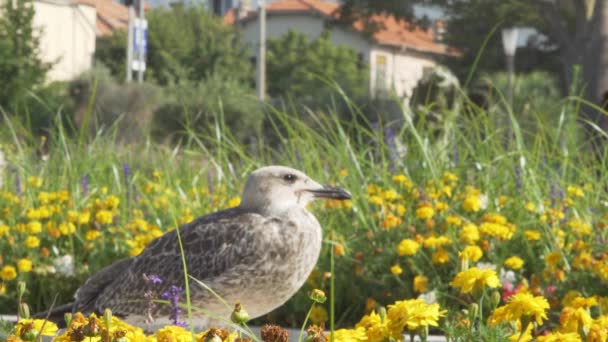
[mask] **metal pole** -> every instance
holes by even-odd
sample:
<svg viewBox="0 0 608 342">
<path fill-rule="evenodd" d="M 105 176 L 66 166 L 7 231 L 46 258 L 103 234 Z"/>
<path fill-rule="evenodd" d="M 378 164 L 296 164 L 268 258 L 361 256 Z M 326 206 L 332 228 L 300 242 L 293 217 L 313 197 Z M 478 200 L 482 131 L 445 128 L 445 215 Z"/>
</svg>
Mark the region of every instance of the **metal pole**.
<svg viewBox="0 0 608 342">
<path fill-rule="evenodd" d="M 507 96 L 508 102 L 511 107 L 513 106 L 514 88 L 514 83 L 515 61 L 515 55 L 511 55 L 507 54 L 506 57 L 507 68 L 508 78 L 508 89 Z"/>
<path fill-rule="evenodd" d="M 266 15 L 265 0 L 260 0 L 258 13 L 259 17 L 259 47 L 257 63 L 257 95 L 260 100 L 265 100 L 266 80 Z"/>
<path fill-rule="evenodd" d="M 134 9 L 131 4 L 128 8 L 129 17 L 128 22 L 128 35 L 127 48 L 126 46 L 127 51 L 126 82 L 128 83 L 132 81 L 132 75 L 133 53 L 133 27 L 134 13 Z"/>
<path fill-rule="evenodd" d="M 143 44 L 144 36 L 144 16 L 145 18 L 144 9 L 144 0 L 139 0 L 139 20 L 140 26 L 138 30 L 138 40 L 139 44 L 138 59 L 139 63 L 138 76 L 138 83 L 143 83 L 144 65 L 145 61 L 144 48 L 144 42 Z"/>
</svg>

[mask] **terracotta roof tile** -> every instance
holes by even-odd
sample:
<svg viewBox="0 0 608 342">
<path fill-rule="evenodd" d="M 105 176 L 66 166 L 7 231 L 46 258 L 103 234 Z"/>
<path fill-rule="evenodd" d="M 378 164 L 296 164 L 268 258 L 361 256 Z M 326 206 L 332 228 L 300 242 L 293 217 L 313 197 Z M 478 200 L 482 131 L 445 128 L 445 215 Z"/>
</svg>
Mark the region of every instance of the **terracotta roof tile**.
<svg viewBox="0 0 608 342">
<path fill-rule="evenodd" d="M 100 36 L 108 35 L 118 29 L 127 29 L 128 25 L 128 7 L 112 0 L 76 0 L 77 3 L 95 6 L 97 14 L 96 23 L 97 35 Z M 148 3 L 144 3 L 145 10 L 148 10 L 150 7 Z"/>
<path fill-rule="evenodd" d="M 448 55 L 458 55 L 457 51 L 444 44 L 439 43 L 435 41 L 432 30 L 426 30 L 403 20 L 397 20 L 395 17 L 386 15 L 376 15 L 370 19 L 380 24 L 380 28 L 372 36 L 373 40 L 380 44 L 403 47 L 425 52 Z M 292 12 L 314 12 L 319 13 L 328 17 L 335 17 L 337 16 L 340 5 L 336 3 L 319 0 L 278 0 L 268 4 L 266 9 L 268 13 Z M 234 24 L 237 19 L 236 10 L 232 9 L 225 14 L 224 21 L 227 24 Z M 360 20 L 352 25 L 354 29 L 360 32 L 364 32 L 364 25 Z M 256 12 L 250 12 L 242 20 L 252 19 L 257 15 Z"/>
</svg>

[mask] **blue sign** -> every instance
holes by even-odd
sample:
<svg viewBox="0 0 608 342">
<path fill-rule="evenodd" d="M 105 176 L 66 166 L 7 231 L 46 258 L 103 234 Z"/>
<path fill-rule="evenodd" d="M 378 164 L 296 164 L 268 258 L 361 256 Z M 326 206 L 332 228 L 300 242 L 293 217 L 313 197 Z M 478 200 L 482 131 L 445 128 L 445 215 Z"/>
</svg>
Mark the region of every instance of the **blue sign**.
<svg viewBox="0 0 608 342">
<path fill-rule="evenodd" d="M 134 46 L 134 52 L 136 56 L 140 54 L 142 50 L 144 55 L 147 54 L 147 45 L 148 35 L 147 20 L 136 19 L 133 26 L 134 32 L 133 38 Z"/>
</svg>

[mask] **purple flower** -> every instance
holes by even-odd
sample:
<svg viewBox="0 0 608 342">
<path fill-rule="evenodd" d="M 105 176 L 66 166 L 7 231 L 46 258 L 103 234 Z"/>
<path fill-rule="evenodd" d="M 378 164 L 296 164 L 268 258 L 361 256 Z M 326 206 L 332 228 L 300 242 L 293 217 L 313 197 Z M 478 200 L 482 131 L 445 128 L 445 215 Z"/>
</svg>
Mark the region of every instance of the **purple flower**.
<svg viewBox="0 0 608 342">
<path fill-rule="evenodd" d="M 123 166 L 123 173 L 125 180 L 126 195 L 127 201 L 128 202 L 130 198 L 130 174 L 131 172 L 130 167 L 128 163 L 124 163 Z"/>
<path fill-rule="evenodd" d="M 181 309 L 179 306 L 179 298 L 183 290 L 182 288 L 174 285 L 172 285 L 169 290 L 161 294 L 162 298 L 169 300 L 171 307 L 171 313 L 168 319 L 172 320 L 174 325 L 178 326 L 187 327 L 187 322 L 180 321 L 181 313 Z"/>
<path fill-rule="evenodd" d="M 157 275 L 148 275 L 150 276 L 146 276 L 146 279 L 149 283 L 154 284 L 160 284 L 162 283 L 162 279 Z"/>
<path fill-rule="evenodd" d="M 83 196 L 87 196 L 87 195 L 89 191 L 89 185 L 90 181 L 89 176 L 90 175 L 86 174 L 82 177 L 81 183 L 82 193 Z"/>
<path fill-rule="evenodd" d="M 19 174 L 20 173 L 16 173 L 15 184 L 16 192 L 19 198 L 20 197 L 22 196 L 22 191 L 21 180 Z"/>
</svg>

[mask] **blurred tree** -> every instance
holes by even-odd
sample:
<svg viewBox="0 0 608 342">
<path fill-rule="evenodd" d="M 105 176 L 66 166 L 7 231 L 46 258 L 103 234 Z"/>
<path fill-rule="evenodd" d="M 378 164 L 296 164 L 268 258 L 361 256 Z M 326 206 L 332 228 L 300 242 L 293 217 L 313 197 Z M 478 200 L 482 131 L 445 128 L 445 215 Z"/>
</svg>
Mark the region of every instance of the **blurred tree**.
<svg viewBox="0 0 608 342">
<path fill-rule="evenodd" d="M 462 49 L 465 54 L 463 59 L 469 66 L 482 45 L 485 38 L 498 23 L 498 29 L 515 25 L 533 27 L 546 38 L 545 42 L 538 40 L 534 47 L 542 53 L 550 49 L 558 53 L 561 67 L 563 93 L 567 93 L 575 81 L 575 65 L 582 66 L 581 82 L 575 85 L 577 89 L 584 89 L 587 98 L 599 104 L 602 93 L 608 90 L 608 66 L 602 64 L 608 62 L 608 47 L 606 35 L 608 28 L 608 2 L 599 0 L 448 0 L 409 0 L 403 1 L 379 0 L 346 0 L 343 9 L 343 20 L 364 20 L 368 23 L 377 24 L 374 20 L 374 14 L 387 13 L 401 18 L 412 19 L 414 13 L 413 8 L 414 4 L 439 6 L 445 11 L 449 27 L 446 41 Z M 495 58 L 484 58 L 496 62 L 502 52 L 500 45 L 500 34 L 495 34 L 487 53 L 494 54 Z M 482 68 L 489 65 L 481 64 Z"/>
<path fill-rule="evenodd" d="M 253 70 L 246 45 L 241 41 L 235 28 L 224 25 L 221 20 L 201 7 L 185 7 L 181 5 L 175 5 L 170 8 L 159 8 L 151 10 L 147 15 L 149 24 L 147 66 L 146 77 L 155 81 L 161 85 L 176 84 L 182 81 L 200 81 L 213 74 L 225 79 L 233 79 L 241 81 L 252 82 L 253 76 Z M 124 69 L 126 37 L 126 33 L 117 31 L 113 35 L 99 39 L 95 59 L 108 67 L 114 76 L 124 80 Z"/>
<path fill-rule="evenodd" d="M 327 82 L 336 82 L 340 87 L 350 98 L 355 99 L 367 96 L 369 91 L 368 70 L 359 59 L 355 50 L 347 46 L 338 46 L 332 43 L 329 32 L 325 32 L 315 40 L 310 40 L 307 35 L 291 30 L 280 38 L 268 40 L 267 64 L 268 84 L 268 93 L 274 97 L 284 97 L 289 96 L 297 102 L 311 106 L 328 103 L 332 93 L 332 84 Z"/>
<path fill-rule="evenodd" d="M 40 56 L 38 31 L 32 25 L 35 12 L 31 0 L 3 0 L 0 6 L 0 74 L 3 78 L 0 82 L 0 106 L 13 112 L 18 111 L 18 107 L 22 105 L 28 92 L 43 84 L 46 73 L 50 68 L 52 64 L 43 62 Z"/>
</svg>

